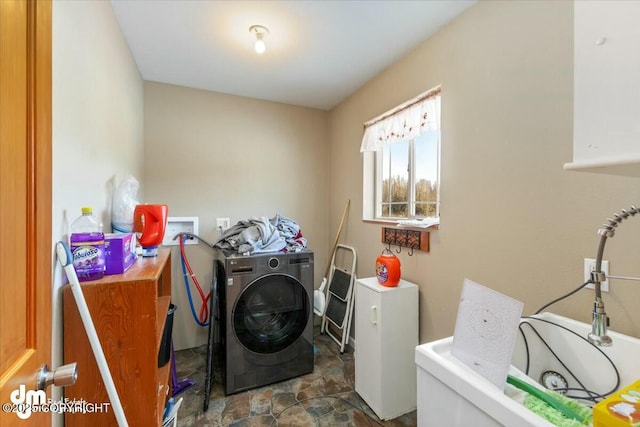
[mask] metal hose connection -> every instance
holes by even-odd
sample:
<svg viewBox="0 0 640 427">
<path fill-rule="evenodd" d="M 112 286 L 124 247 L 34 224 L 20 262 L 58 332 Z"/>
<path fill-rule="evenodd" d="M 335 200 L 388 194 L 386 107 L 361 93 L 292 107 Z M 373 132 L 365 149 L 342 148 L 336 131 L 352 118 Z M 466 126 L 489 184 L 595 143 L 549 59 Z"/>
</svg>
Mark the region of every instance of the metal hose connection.
<svg viewBox="0 0 640 427">
<path fill-rule="evenodd" d="M 608 218 L 606 223 L 597 231 L 601 237 L 596 258 L 595 268 L 591 275 L 591 281 L 594 283 L 595 295 L 594 307 L 592 315 L 592 331 L 588 336 L 589 341 L 594 344 L 600 346 L 612 346 L 612 339 L 607 335 L 607 328 L 609 325 L 609 319 L 606 313 L 601 293 L 601 283 L 606 280 L 606 275 L 601 270 L 604 249 L 607 237 L 614 237 L 615 233 L 615 229 L 623 220 L 640 213 L 640 209 L 632 205 L 628 210 L 622 209 L 621 212 L 614 214 L 613 218 Z"/>
</svg>

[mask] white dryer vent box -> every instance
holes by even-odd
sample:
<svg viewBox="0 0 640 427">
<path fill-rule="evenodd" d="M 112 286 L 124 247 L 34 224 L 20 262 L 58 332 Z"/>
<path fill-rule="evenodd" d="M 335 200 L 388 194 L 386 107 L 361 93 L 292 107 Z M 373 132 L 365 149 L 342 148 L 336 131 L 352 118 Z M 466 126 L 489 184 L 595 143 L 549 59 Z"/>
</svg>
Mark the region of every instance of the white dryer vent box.
<svg viewBox="0 0 640 427">
<path fill-rule="evenodd" d="M 180 233 L 190 233 L 198 236 L 198 217 L 168 217 L 164 236 L 162 244 L 165 246 L 174 245 L 179 245 L 179 239 L 173 239 Z M 186 241 L 186 245 L 194 245 L 198 244 L 197 239 L 191 238 Z"/>
</svg>

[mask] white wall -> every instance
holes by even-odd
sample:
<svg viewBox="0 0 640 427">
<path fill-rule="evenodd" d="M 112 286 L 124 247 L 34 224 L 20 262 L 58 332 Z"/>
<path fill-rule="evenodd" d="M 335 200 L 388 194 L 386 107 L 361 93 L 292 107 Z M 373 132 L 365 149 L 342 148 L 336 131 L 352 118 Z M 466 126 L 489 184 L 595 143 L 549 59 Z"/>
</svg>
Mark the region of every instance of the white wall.
<svg viewBox="0 0 640 427">
<path fill-rule="evenodd" d="M 143 158 L 143 83 L 135 63 L 120 30 L 109 2 L 103 1 L 67 1 L 55 0 L 53 5 L 53 182 L 52 243 L 62 240 L 67 242 L 69 225 L 80 213 L 81 206 L 92 206 L 95 215 L 102 219 L 106 231 L 110 231 L 111 194 L 116 176 L 132 175 L 140 180 L 142 176 Z M 56 263 L 53 274 L 52 319 L 52 367 L 62 364 L 62 309 L 61 286 L 68 281 Z M 62 417 L 54 416 L 54 425 L 62 425 Z M 54 387 L 54 398 L 61 393 Z"/>
<path fill-rule="evenodd" d="M 475 4 L 442 30 L 372 80 L 331 112 L 330 121 L 329 204 L 330 230 L 336 230 L 344 200 L 350 197 L 352 204 L 344 240 L 358 250 L 358 277 L 374 276 L 374 261 L 382 249 L 380 225 L 362 222 L 362 182 L 362 162 L 360 147 L 364 122 L 434 86 L 442 85 L 442 126 L 441 227 L 431 235 L 431 253 L 400 254 L 403 277 L 420 285 L 420 342 L 430 341 L 453 333 L 463 278 L 467 277 L 524 302 L 526 315 L 583 283 L 582 258 L 595 257 L 599 238 L 595 231 L 612 213 L 640 202 L 639 178 L 563 171 L 563 164 L 572 160 L 573 133 L 573 3 L 566 1 L 483 1 Z M 612 281 L 612 292 L 604 296 L 613 329 L 640 337 L 640 286 L 632 282 Z M 604 257 L 611 261 L 611 274 L 640 276 L 640 249 L 636 243 L 640 225 L 638 218 L 621 223 L 615 238 L 608 242 Z M 584 290 L 549 309 L 590 323 L 594 291 Z"/>
<path fill-rule="evenodd" d="M 326 216 L 328 151 L 327 144 L 327 112 L 318 110 L 152 82 L 144 82 L 145 160 L 144 175 L 146 203 L 168 203 L 170 216 L 199 216 L 199 236 L 214 243 L 219 235 L 215 230 L 215 218 L 228 217 L 232 223 L 255 216 L 273 217 L 277 213 L 295 220 L 308 240 L 309 249 L 315 251 L 315 274 L 318 285 L 327 261 L 327 220 Z M 207 328 L 198 327 L 190 311 L 177 249 L 174 245 L 172 269 L 172 300 L 179 307 L 174 316 L 174 344 L 176 349 L 195 347 L 206 343 Z M 204 245 L 187 246 L 187 256 L 205 293 L 211 286 L 213 252 Z M 200 306 L 200 298 L 192 285 L 192 293 L 197 313 Z"/>
</svg>

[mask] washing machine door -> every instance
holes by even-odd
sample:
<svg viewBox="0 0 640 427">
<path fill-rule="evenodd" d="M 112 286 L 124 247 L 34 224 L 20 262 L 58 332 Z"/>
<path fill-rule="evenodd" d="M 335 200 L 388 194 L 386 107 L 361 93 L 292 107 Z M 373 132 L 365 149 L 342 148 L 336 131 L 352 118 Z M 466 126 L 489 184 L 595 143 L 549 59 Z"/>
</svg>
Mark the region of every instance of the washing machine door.
<svg viewBox="0 0 640 427">
<path fill-rule="evenodd" d="M 233 323 L 234 331 L 240 343 L 247 349 L 253 352 L 265 354 L 275 353 L 288 347 L 296 341 L 303 332 L 310 317 L 310 306 L 307 294 L 303 285 L 293 277 L 281 274 L 272 274 L 258 277 L 244 289 L 236 301 L 233 313 Z"/>
</svg>

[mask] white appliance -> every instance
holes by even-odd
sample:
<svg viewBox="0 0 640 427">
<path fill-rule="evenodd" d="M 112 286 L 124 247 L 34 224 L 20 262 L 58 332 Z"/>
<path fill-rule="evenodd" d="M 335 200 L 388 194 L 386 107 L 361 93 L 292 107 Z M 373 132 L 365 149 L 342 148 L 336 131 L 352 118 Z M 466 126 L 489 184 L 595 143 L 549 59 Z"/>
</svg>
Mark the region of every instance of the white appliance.
<svg viewBox="0 0 640 427">
<path fill-rule="evenodd" d="M 381 420 L 392 419 L 416 409 L 416 386 L 415 349 L 419 341 L 418 328 L 419 317 L 418 310 L 419 293 L 417 285 L 401 279 L 397 287 L 386 287 L 379 285 L 376 277 L 357 279 L 355 291 L 355 390 L 362 397 Z"/>
</svg>

